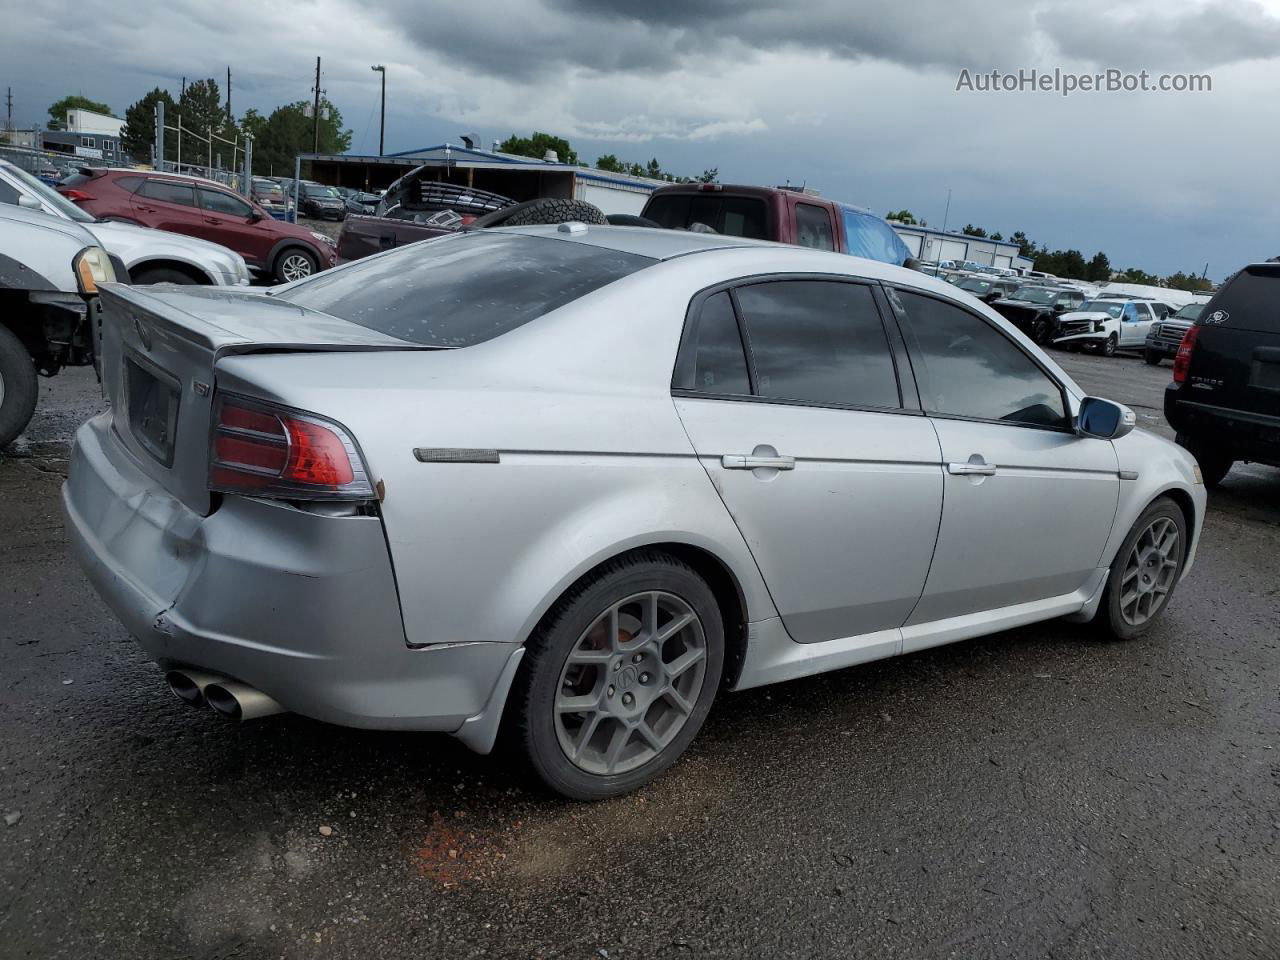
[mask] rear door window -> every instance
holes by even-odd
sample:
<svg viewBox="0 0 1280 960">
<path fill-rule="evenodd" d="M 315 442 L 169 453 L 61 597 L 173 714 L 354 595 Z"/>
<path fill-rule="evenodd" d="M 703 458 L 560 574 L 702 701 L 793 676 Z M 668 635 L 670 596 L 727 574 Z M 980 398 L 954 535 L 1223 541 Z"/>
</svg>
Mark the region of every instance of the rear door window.
<svg viewBox="0 0 1280 960">
<path fill-rule="evenodd" d="M 650 258 L 586 244 L 486 230 L 416 243 L 386 255 L 355 261 L 341 270 L 321 272 L 276 295 L 279 299 L 316 310 L 406 341 L 441 348 L 465 347 L 493 339 L 656 262 Z"/>
<path fill-rule="evenodd" d="M 760 397 L 835 406 L 896 408 L 902 405 L 892 353 L 872 291 L 868 285 L 835 281 L 781 280 L 747 285 L 736 291 L 755 373 L 756 392 Z"/>
<path fill-rule="evenodd" d="M 191 207 L 196 206 L 195 191 L 191 185 L 169 181 L 153 180 L 146 180 L 138 191 L 138 195 L 153 200 Z"/>
<path fill-rule="evenodd" d="M 235 217 L 247 218 L 254 212 L 248 203 L 238 198 L 224 192 L 205 188 L 199 188 L 198 193 L 201 207 L 207 211 L 219 213 Z"/>
<path fill-rule="evenodd" d="M 834 250 L 833 228 L 830 215 L 826 208 L 808 203 L 796 203 L 795 210 L 797 229 L 797 243 L 801 246 L 825 250 Z"/>
</svg>

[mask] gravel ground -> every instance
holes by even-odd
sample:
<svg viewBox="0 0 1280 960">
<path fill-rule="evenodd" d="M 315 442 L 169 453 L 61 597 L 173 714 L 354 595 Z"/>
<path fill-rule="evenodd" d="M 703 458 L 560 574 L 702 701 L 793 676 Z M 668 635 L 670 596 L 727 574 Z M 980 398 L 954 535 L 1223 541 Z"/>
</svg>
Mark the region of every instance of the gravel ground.
<svg viewBox="0 0 1280 960">
<path fill-rule="evenodd" d="M 591 806 L 563 803 L 535 790 L 507 757 L 477 758 L 448 737 L 349 731 L 286 715 L 237 727 L 179 704 L 68 558 L 57 503 L 66 434 L 97 402 L 92 372 L 72 371 L 46 383 L 42 413 L 14 456 L 0 457 L 0 787 L 0 839 L 0 958 L 476 957 L 561 958 L 1095 958 L 1280 957 L 1280 555 L 1280 471 L 1241 467 L 1213 494 L 1198 566 L 1155 631 L 1131 645 L 1101 642 L 1087 629 L 1056 622 L 720 699 L 687 759 L 638 795 Z M 1131 359 L 1059 355 L 1086 389 L 1129 403 L 1159 430 L 1160 391 L 1169 374 Z"/>
</svg>

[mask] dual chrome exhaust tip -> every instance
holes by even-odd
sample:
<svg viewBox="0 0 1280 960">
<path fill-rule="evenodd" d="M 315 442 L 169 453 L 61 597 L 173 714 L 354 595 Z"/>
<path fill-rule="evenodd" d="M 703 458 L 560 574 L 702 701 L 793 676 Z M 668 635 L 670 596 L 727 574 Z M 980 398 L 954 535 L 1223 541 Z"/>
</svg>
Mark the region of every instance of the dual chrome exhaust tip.
<svg viewBox="0 0 1280 960">
<path fill-rule="evenodd" d="M 286 712 L 284 707 L 261 691 L 247 685 L 218 675 L 185 669 L 166 672 L 165 678 L 171 691 L 179 699 L 195 708 L 206 704 L 222 717 L 235 721 L 244 721 Z"/>
</svg>

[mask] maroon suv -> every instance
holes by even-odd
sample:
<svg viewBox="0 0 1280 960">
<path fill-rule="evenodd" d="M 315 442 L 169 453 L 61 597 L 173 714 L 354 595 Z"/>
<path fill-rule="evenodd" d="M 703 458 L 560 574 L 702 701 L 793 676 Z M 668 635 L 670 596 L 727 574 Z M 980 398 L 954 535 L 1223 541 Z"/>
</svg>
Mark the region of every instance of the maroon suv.
<svg viewBox="0 0 1280 960">
<path fill-rule="evenodd" d="M 219 243 L 241 254 L 250 268 L 284 283 L 333 266 L 337 257 L 332 239 L 295 224 L 274 220 L 266 210 L 215 182 L 192 176 L 138 170 L 83 168 L 60 183 L 59 191 L 97 218 L 130 222 L 180 233 Z"/>
</svg>

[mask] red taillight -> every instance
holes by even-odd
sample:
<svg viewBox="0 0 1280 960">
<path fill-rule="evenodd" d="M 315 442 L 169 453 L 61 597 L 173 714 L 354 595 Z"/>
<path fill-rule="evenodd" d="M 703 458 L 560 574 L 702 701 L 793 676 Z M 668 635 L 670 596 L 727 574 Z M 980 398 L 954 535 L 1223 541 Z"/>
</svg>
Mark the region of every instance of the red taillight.
<svg viewBox="0 0 1280 960">
<path fill-rule="evenodd" d="M 62 188 L 60 191 L 63 195 L 74 202 L 80 202 L 94 199 L 92 196 L 82 191 L 72 188 Z"/>
<path fill-rule="evenodd" d="M 1192 356 L 1200 329 L 1196 324 L 1188 329 L 1181 342 L 1175 356 L 1173 368 L 1173 383 L 1181 384 L 1186 381 Z"/>
<path fill-rule="evenodd" d="M 373 491 L 353 440 L 342 427 L 309 414 L 304 414 L 241 398 L 219 395 L 214 404 L 209 477 L 209 489 L 289 499 L 372 499 Z"/>
</svg>

